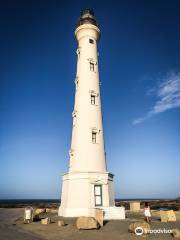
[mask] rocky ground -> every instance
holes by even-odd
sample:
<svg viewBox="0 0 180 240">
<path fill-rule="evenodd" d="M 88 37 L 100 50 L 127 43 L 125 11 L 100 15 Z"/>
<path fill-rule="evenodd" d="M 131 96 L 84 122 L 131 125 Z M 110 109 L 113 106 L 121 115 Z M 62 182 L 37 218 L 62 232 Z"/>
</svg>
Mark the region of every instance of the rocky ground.
<svg viewBox="0 0 180 240">
<path fill-rule="evenodd" d="M 0 240 L 40 240 L 44 239 L 53 240 L 96 240 L 107 239 L 116 240 L 143 239 L 147 239 L 151 240 L 156 239 L 160 240 L 161 239 L 174 239 L 170 234 L 150 234 L 145 237 L 139 237 L 134 234 L 128 232 L 129 224 L 135 221 L 143 220 L 143 213 L 130 213 L 128 210 L 126 216 L 128 217 L 124 220 L 118 221 L 112 221 L 106 222 L 104 226 L 97 230 L 78 230 L 75 225 L 75 219 L 65 219 L 66 225 L 67 226 L 59 227 L 57 223 L 57 213 L 48 213 L 53 221 L 54 222 L 48 225 L 42 225 L 39 221 L 28 224 L 23 224 L 23 218 L 24 208 L 0 208 Z M 151 226 L 151 229 L 180 229 L 180 211 L 176 212 L 177 222 L 161 223 L 159 219 L 159 211 L 153 210 L 153 214 Z"/>
</svg>

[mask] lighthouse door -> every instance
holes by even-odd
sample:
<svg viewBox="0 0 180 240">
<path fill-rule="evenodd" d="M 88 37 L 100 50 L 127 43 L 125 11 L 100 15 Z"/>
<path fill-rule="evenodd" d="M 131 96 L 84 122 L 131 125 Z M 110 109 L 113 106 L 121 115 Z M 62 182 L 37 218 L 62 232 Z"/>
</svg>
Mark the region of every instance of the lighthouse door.
<svg viewBox="0 0 180 240">
<path fill-rule="evenodd" d="M 94 194 L 95 202 L 95 206 L 102 206 L 102 185 L 94 185 Z"/>
</svg>

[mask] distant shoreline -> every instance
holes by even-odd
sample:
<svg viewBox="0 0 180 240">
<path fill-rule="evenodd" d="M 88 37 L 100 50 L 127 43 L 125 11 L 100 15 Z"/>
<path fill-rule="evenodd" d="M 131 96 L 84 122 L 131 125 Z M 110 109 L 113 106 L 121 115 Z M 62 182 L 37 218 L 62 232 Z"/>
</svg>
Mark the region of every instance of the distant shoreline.
<svg viewBox="0 0 180 240">
<path fill-rule="evenodd" d="M 33 198 L 31 199 L 0 199 L 0 203 L 5 202 L 60 202 L 60 199 L 39 199 Z M 150 200 L 148 201 L 163 200 L 175 200 L 180 199 L 180 198 L 126 198 L 128 199 L 124 198 L 116 198 L 115 201 L 146 201 Z"/>
<path fill-rule="evenodd" d="M 35 208 L 49 208 L 56 209 L 59 207 L 60 203 L 60 199 L 0 199 L 0 208 L 25 208 L 23 207 L 31 206 Z M 128 211 L 129 207 L 129 203 L 132 201 L 140 201 L 141 205 L 141 208 L 143 208 L 145 202 L 149 202 L 151 209 L 157 210 L 158 209 L 164 208 L 165 209 L 172 209 L 177 211 L 180 210 L 180 198 L 176 198 L 178 199 L 115 199 L 115 205 L 118 206 L 124 206 Z"/>
</svg>

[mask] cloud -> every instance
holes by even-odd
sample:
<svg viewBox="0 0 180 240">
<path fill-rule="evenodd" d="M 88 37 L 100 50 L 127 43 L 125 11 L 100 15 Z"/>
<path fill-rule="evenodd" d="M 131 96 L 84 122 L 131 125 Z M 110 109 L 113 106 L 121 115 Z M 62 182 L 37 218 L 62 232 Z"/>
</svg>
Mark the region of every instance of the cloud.
<svg viewBox="0 0 180 240">
<path fill-rule="evenodd" d="M 171 73 L 159 84 L 157 89 L 156 90 L 148 90 L 147 96 L 148 95 L 152 95 L 148 93 L 156 92 L 155 93 L 157 100 L 154 105 L 144 117 L 138 118 L 133 121 L 133 125 L 135 125 L 141 123 L 147 119 L 155 115 L 166 111 L 175 108 L 179 108 L 180 106 L 180 73 Z"/>
</svg>

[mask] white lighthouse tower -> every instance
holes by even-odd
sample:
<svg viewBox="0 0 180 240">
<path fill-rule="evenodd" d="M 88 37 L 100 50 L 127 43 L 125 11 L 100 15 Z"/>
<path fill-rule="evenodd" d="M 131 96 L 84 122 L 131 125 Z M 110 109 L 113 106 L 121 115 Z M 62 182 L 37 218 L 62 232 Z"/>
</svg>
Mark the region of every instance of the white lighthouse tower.
<svg viewBox="0 0 180 240">
<path fill-rule="evenodd" d="M 100 30 L 96 20 L 92 11 L 86 8 L 82 13 L 75 30 L 75 36 L 78 42 L 77 55 L 77 72 L 75 82 L 76 88 L 74 109 L 72 113 L 73 122 L 71 147 L 69 153 L 70 157 L 69 166 L 69 171 L 63 177 L 61 203 L 59 210 L 59 216 L 70 217 L 87 216 L 91 216 L 94 208 L 100 208 L 104 210 L 106 219 L 124 218 L 124 208 L 115 208 L 113 186 L 113 175 L 107 171 L 105 148 L 104 147 L 104 139 L 102 119 L 99 74 L 97 45 L 100 35 Z"/>
</svg>

